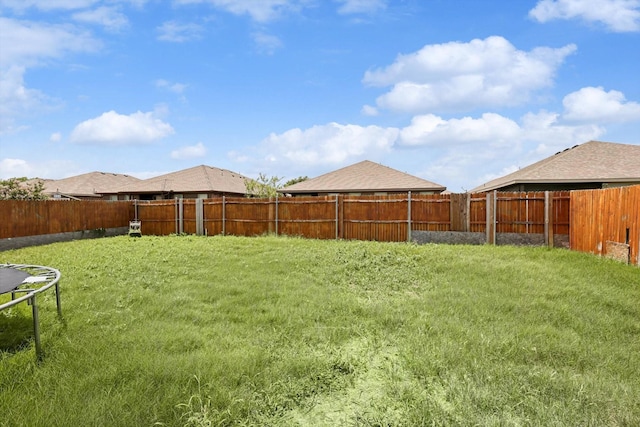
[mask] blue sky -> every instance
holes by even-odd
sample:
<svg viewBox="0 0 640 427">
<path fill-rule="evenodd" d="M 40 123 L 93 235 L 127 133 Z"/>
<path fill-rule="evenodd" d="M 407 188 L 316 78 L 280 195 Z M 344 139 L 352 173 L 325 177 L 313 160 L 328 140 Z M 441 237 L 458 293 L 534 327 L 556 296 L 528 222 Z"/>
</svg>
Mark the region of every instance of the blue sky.
<svg viewBox="0 0 640 427">
<path fill-rule="evenodd" d="M 640 145 L 640 0 L 172 0 L 0 0 L 0 179 L 16 176 L 61 178 L 93 171 L 124 173 L 146 178 L 203 164 L 235 171 L 254 178 L 260 173 L 289 179 L 304 175 L 312 177 L 367 159 L 444 185 L 454 192 L 464 191 L 574 145 L 591 139 Z"/>
</svg>

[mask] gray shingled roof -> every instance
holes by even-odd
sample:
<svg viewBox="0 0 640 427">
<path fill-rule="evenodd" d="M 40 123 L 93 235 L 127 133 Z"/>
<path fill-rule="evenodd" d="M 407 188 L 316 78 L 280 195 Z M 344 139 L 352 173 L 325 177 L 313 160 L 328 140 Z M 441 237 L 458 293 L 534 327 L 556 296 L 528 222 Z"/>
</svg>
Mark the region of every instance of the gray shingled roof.
<svg viewBox="0 0 640 427">
<path fill-rule="evenodd" d="M 188 193 L 209 193 L 214 192 L 244 194 L 246 193 L 246 186 L 244 181 L 246 177 L 238 173 L 205 165 L 198 166 L 140 181 L 136 183 L 121 187 L 116 191 L 119 193 L 163 193 L 167 192 Z"/>
<path fill-rule="evenodd" d="M 363 161 L 353 165 L 280 189 L 281 193 L 337 193 L 360 192 L 437 191 L 444 191 L 446 187 L 370 161 Z"/>
<path fill-rule="evenodd" d="M 43 180 L 44 184 L 44 193 L 49 195 L 57 193 L 70 196 L 87 197 L 100 197 L 102 193 L 111 188 L 118 187 L 140 181 L 139 179 L 128 175 L 96 171 L 66 178 L 57 180 Z"/>
<path fill-rule="evenodd" d="M 595 141 L 590 141 L 558 153 L 505 176 L 492 180 L 475 188 L 470 192 L 479 192 L 488 191 L 516 184 L 529 183 L 612 182 L 640 182 L 640 145 L 634 145 Z"/>
</svg>

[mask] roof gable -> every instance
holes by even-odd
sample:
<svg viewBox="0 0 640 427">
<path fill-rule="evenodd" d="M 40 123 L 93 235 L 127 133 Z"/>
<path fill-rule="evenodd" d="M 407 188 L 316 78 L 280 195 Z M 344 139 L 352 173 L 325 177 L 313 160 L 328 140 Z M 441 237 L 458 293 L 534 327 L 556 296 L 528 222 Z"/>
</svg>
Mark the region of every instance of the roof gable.
<svg viewBox="0 0 640 427">
<path fill-rule="evenodd" d="M 216 192 L 246 194 L 245 176 L 234 172 L 205 165 L 201 165 L 151 178 L 129 185 L 119 188 L 117 192 L 122 193 L 164 193 L 168 192 L 187 193 L 207 193 Z"/>
<path fill-rule="evenodd" d="M 640 181 L 640 145 L 634 145 L 595 141 L 589 142 L 569 148 L 505 176 L 493 180 L 474 188 L 471 192 L 489 191 L 511 185 L 523 183 L 551 183 L 574 182 L 611 182 Z"/>
<path fill-rule="evenodd" d="M 66 178 L 57 180 L 43 180 L 45 194 L 61 194 L 73 196 L 91 196 L 98 197 L 112 188 L 133 183 L 140 181 L 139 179 L 129 175 L 96 171 Z"/>
<path fill-rule="evenodd" d="M 284 188 L 278 191 L 285 193 L 338 193 L 342 192 L 423 191 L 443 191 L 446 187 L 370 161 L 367 160 L 360 162 Z"/>
</svg>

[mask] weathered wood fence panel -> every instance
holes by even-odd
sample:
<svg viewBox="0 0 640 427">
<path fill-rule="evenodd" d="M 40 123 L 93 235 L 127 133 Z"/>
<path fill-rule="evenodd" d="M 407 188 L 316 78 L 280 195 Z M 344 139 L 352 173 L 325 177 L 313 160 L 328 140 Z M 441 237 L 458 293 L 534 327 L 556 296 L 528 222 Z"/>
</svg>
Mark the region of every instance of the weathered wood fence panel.
<svg viewBox="0 0 640 427">
<path fill-rule="evenodd" d="M 176 215 L 177 211 L 177 203 L 173 200 L 168 200 L 164 201 L 144 202 L 138 202 L 137 207 L 138 217 L 142 222 L 142 233 L 152 235 L 165 235 L 177 233 L 176 224 L 178 216 Z"/>
<path fill-rule="evenodd" d="M 464 231 L 486 232 L 488 243 L 495 243 L 496 233 L 544 234 L 549 241 L 553 241 L 553 234 L 569 232 L 569 192 L 506 193 L 425 195 L 414 195 L 409 192 L 382 196 L 335 196 L 257 199 L 241 198 L 221 198 L 198 201 L 192 199 L 151 202 L 139 202 L 139 210 L 145 234 L 193 233 L 210 235 L 221 234 L 250 236 L 271 233 L 325 239 L 339 238 L 360 240 L 405 241 L 411 239 L 411 231 Z M 154 213 L 147 209 L 158 209 Z"/>
<path fill-rule="evenodd" d="M 496 205 L 496 232 L 501 233 L 513 233 L 536 234 L 544 233 L 545 229 L 545 192 L 526 193 L 497 193 Z"/>
<path fill-rule="evenodd" d="M 1 200 L 0 205 L 0 238 L 11 238 L 51 234 L 80 231 L 126 227 L 133 215 L 133 202 L 99 201 L 77 201 L 47 200 L 41 201 L 19 200 Z"/>
<path fill-rule="evenodd" d="M 277 233 L 285 235 L 298 236 L 321 239 L 334 239 L 338 237 L 338 212 L 339 202 L 337 197 L 333 196 L 326 197 L 313 197 L 277 198 Z"/>
<path fill-rule="evenodd" d="M 486 232 L 487 218 L 486 194 L 471 194 L 469 197 L 469 231 L 474 232 Z"/>
<path fill-rule="evenodd" d="M 389 196 L 343 196 L 343 212 L 341 238 L 356 240 L 392 241 L 406 241 L 408 233 L 408 196 L 391 195 Z"/>
<path fill-rule="evenodd" d="M 556 235 L 570 235 L 570 208 L 571 202 L 570 191 L 560 191 L 552 193 L 552 217 L 553 233 Z"/>
<path fill-rule="evenodd" d="M 571 191 L 570 222 L 571 226 L 570 241 L 571 249 L 606 256 L 613 256 L 624 261 L 640 265 L 640 185 L 635 186 L 614 188 L 598 190 Z"/>
<path fill-rule="evenodd" d="M 275 232 L 275 217 L 272 206 L 274 202 L 269 199 L 226 198 L 225 211 L 225 234 L 247 236 L 252 236 Z"/>
<path fill-rule="evenodd" d="M 452 218 L 452 211 L 457 210 L 459 206 L 453 207 L 454 201 L 453 196 L 467 196 L 465 195 L 455 195 L 411 195 L 411 229 L 419 231 L 464 231 L 455 229 L 459 226 L 460 216 Z"/>
<path fill-rule="evenodd" d="M 203 226 L 205 235 L 215 235 L 224 234 L 225 231 L 223 226 L 224 222 L 224 214 L 226 198 L 219 198 L 217 199 L 212 199 L 204 200 L 203 205 Z"/>
</svg>

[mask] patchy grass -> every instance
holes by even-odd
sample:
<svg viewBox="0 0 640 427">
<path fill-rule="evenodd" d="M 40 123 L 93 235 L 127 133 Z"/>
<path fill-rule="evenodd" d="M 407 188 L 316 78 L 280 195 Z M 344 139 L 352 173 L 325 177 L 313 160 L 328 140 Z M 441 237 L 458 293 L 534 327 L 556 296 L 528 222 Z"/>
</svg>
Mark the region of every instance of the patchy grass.
<svg viewBox="0 0 640 427">
<path fill-rule="evenodd" d="M 75 425 L 144 426 L 272 425 L 293 426 L 540 425 L 585 425 L 629 426 L 640 424 L 640 269 L 587 255 L 543 248 L 414 245 L 267 237 L 257 238 L 176 236 L 143 238 L 120 237 L 64 243 L 0 253 L 0 262 L 28 263 L 52 266 L 60 270 L 64 321 L 57 320 L 53 291 L 39 300 L 44 361 L 34 362 L 30 310 L 25 304 L 0 314 L 0 425 L 61 426 Z"/>
</svg>

